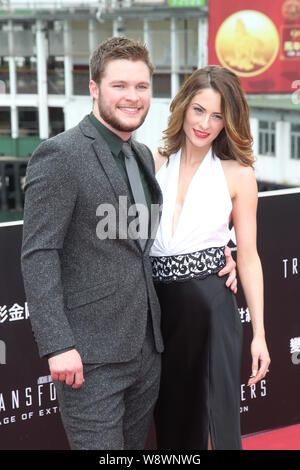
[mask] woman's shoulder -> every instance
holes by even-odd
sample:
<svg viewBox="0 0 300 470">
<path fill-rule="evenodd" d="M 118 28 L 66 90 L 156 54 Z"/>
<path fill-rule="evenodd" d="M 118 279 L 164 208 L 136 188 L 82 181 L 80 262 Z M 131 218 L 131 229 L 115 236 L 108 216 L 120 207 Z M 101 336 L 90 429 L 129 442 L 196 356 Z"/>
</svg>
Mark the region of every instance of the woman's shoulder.
<svg viewBox="0 0 300 470">
<path fill-rule="evenodd" d="M 221 162 L 223 169 L 233 177 L 240 178 L 253 178 L 254 174 L 254 168 L 248 165 L 247 166 L 243 165 L 238 161 L 236 160 L 231 159 L 229 160 L 221 160 Z"/>
<path fill-rule="evenodd" d="M 233 196 L 242 191 L 240 190 L 246 190 L 250 188 L 251 186 L 256 185 L 256 180 L 254 168 L 250 166 L 246 166 L 242 164 L 236 160 L 221 160 L 222 167 L 228 183 L 230 190 L 231 195 Z"/>
</svg>

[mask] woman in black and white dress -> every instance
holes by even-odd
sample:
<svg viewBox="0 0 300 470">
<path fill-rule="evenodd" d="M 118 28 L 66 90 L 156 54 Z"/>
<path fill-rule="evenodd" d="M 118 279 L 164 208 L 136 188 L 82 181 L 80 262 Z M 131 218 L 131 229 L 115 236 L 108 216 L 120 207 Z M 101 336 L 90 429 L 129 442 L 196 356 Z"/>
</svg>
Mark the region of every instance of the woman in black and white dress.
<svg viewBox="0 0 300 470">
<path fill-rule="evenodd" d="M 265 338 L 263 319 L 263 281 L 261 265 L 256 246 L 257 186 L 253 169 L 252 140 L 250 132 L 248 107 L 238 77 L 227 69 L 214 65 L 194 72 L 184 84 L 172 102 L 168 128 L 164 133 L 164 145 L 156 155 L 157 179 L 163 193 L 163 212 L 156 239 L 151 250 L 154 280 L 162 311 L 162 329 L 165 345 L 163 356 L 160 394 L 155 413 L 158 449 L 241 449 L 240 420 L 240 363 L 242 348 L 242 328 L 234 294 L 225 287 L 226 280 L 217 274 L 225 265 L 224 249 L 230 239 L 229 222 L 233 221 L 237 242 L 237 265 L 251 316 L 253 330 L 252 353 L 252 372 L 248 385 L 256 383 L 266 375 L 270 360 Z"/>
</svg>

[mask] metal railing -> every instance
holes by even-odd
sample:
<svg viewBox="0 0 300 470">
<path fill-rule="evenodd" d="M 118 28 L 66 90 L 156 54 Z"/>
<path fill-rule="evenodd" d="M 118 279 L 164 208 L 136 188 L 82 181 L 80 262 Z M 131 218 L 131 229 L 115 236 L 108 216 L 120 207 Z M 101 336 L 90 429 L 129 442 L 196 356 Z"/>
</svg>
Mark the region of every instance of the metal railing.
<svg viewBox="0 0 300 470">
<path fill-rule="evenodd" d="M 68 8 L 82 8 L 86 9 L 91 7 L 100 8 L 104 10 L 113 10 L 125 8 L 129 8 L 133 6 L 152 5 L 168 5 L 168 0 L 51 0 L 40 0 L 36 1 L 32 0 L 0 0 L 0 9 L 9 11 L 19 9 L 36 10 L 34 11 L 43 10 L 60 10 Z"/>
<path fill-rule="evenodd" d="M 36 10 L 34 11 L 43 10 L 62 10 L 68 8 L 82 8 L 86 9 L 91 7 L 100 8 L 104 10 L 118 10 L 124 8 L 129 8 L 133 6 L 154 5 L 169 5 L 169 0 L 51 0 L 0 0 L 0 10 L 7 10 L 7 11 L 19 9 Z"/>
<path fill-rule="evenodd" d="M 98 7 L 102 0 L 91 0 L 51 0 L 53 1 L 45 0 L 32 1 L 24 0 L 25 1 L 19 0 L 0 0 L 0 8 L 3 10 L 14 10 L 18 9 L 33 10 L 44 10 L 42 9 L 58 10 L 75 7 L 85 7 L 85 8 L 93 6 Z"/>
</svg>

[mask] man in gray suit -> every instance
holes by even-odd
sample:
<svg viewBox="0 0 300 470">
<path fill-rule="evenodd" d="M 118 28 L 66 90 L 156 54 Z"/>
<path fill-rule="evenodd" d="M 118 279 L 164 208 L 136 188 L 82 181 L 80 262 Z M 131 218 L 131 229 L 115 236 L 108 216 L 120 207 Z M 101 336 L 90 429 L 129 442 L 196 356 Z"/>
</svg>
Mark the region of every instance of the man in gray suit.
<svg viewBox="0 0 300 470">
<path fill-rule="evenodd" d="M 146 47 L 129 39 L 115 37 L 105 41 L 96 48 L 91 59 L 90 93 L 93 98 L 93 112 L 72 129 L 42 143 L 33 155 L 27 168 L 22 257 L 22 268 L 31 321 L 41 357 L 48 357 L 51 374 L 56 385 L 63 423 L 72 449 L 144 449 L 153 408 L 158 394 L 160 371 L 160 353 L 164 350 L 160 329 L 160 308 L 153 284 L 149 253 L 153 239 L 133 236 L 130 227 L 132 222 L 126 209 L 142 197 L 153 227 L 157 226 L 160 212 L 150 209 L 162 205 L 162 196 L 154 176 L 154 162 L 149 148 L 131 139 L 131 133 L 143 123 L 150 105 L 150 81 L 153 70 Z M 99 227 L 99 215 L 105 215 L 102 209 L 110 207 L 116 219 L 104 234 Z M 224 274 L 231 272 L 228 282 L 235 291 L 235 264 L 229 255 Z M 136 217 L 141 226 L 141 213 Z M 151 234 L 148 225 L 145 233 Z"/>
</svg>

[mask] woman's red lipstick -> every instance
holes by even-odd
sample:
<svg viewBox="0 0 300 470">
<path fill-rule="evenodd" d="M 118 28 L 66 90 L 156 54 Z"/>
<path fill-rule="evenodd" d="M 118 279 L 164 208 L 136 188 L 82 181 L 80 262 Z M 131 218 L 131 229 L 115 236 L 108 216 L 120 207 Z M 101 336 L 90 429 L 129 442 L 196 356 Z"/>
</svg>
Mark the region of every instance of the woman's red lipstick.
<svg viewBox="0 0 300 470">
<path fill-rule="evenodd" d="M 210 134 L 208 133 L 203 132 L 195 129 L 193 129 L 194 133 L 197 138 L 205 139 L 205 138 L 209 137 Z"/>
</svg>

